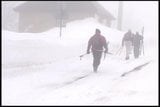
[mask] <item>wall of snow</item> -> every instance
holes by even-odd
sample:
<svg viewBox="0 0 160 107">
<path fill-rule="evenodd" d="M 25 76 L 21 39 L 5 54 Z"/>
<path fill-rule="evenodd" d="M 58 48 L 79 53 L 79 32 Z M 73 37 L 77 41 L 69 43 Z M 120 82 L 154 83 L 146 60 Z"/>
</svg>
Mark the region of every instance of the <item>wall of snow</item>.
<svg viewBox="0 0 160 107">
<path fill-rule="evenodd" d="M 82 20 L 78 20 L 67 24 L 67 27 L 62 29 L 62 36 L 60 39 L 59 34 L 59 28 L 55 28 L 45 32 L 41 33 L 18 33 L 6 31 L 2 31 L 2 63 L 3 65 L 8 67 L 17 66 L 23 66 L 41 63 L 47 63 L 72 57 L 77 57 L 82 54 L 86 52 L 87 44 L 90 37 L 94 35 L 96 27 L 97 29 L 98 27 L 101 31 L 102 35 L 106 37 L 107 41 L 111 42 L 109 43 L 110 46 L 113 51 L 113 45 L 115 48 L 115 45 L 118 46 L 120 42 L 123 35 L 123 32 L 118 31 L 104 26 L 99 24 L 95 19 L 91 18 L 89 18 Z"/>
</svg>

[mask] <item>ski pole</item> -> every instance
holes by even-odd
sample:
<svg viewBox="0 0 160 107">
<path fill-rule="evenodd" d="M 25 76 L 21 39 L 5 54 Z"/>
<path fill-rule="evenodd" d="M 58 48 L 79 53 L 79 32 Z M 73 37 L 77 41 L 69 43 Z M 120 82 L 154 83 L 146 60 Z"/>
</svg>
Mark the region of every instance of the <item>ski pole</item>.
<svg viewBox="0 0 160 107">
<path fill-rule="evenodd" d="M 112 54 L 114 53 L 108 52 L 104 54 L 104 59 L 105 59 L 106 54 L 114 55 Z M 88 54 L 86 53 L 84 54 L 83 54 L 79 56 L 81 61 L 82 57 L 83 57 Z M 102 50 L 98 50 L 96 51 L 105 52 Z"/>
<path fill-rule="evenodd" d="M 87 55 L 87 53 L 86 53 L 84 54 L 83 54 L 78 57 L 80 57 L 80 61 L 81 60 L 83 56 Z"/>
<path fill-rule="evenodd" d="M 142 38 L 142 44 L 143 54 L 144 56 L 144 42 Z M 144 37 L 144 27 L 143 25 L 142 32 L 142 37 Z"/>
<path fill-rule="evenodd" d="M 104 55 L 104 59 L 105 61 L 106 54 L 105 52 Z"/>
<path fill-rule="evenodd" d="M 123 47 L 121 47 L 121 49 L 119 53 L 119 55 L 120 55 L 123 49 Z"/>
<path fill-rule="evenodd" d="M 116 51 L 116 56 L 119 52 L 119 56 L 121 52 L 123 47 L 121 46 L 117 52 Z"/>
</svg>

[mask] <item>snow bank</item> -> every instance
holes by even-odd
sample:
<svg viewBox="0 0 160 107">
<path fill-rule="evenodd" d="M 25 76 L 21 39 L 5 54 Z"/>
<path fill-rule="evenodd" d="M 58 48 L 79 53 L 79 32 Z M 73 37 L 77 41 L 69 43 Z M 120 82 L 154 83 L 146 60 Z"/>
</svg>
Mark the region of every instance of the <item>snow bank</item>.
<svg viewBox="0 0 160 107">
<path fill-rule="evenodd" d="M 59 34 L 59 28 L 55 28 L 45 32 L 41 33 L 18 33 L 6 31 L 2 31 L 2 63 L 5 67 L 24 66 L 31 65 L 39 63 L 47 63 L 66 58 L 79 56 L 81 54 L 86 52 L 87 42 L 88 44 L 88 39 L 95 33 L 95 29 L 98 28 L 101 30 L 102 34 L 106 37 L 107 41 L 110 41 L 110 46 L 115 45 L 119 45 L 115 43 L 120 43 L 123 33 L 119 31 L 112 29 L 98 23 L 95 19 L 91 18 L 86 18 L 88 19 L 74 21 L 67 24 L 67 27 L 62 29 L 62 36 L 60 39 Z"/>
<path fill-rule="evenodd" d="M 92 17 L 87 19 L 75 21 L 67 24 L 67 28 L 63 28 L 62 37 L 59 37 L 59 28 L 55 28 L 42 33 L 17 33 L 5 31 L 2 32 L 2 63 L 5 67 L 2 71 L 2 104 L 5 105 L 157 105 L 158 103 L 158 46 L 157 33 L 153 38 L 148 31 L 145 35 L 145 56 L 140 56 L 139 60 L 132 57 L 127 61 L 124 60 L 124 49 L 120 55 L 111 55 L 107 54 L 105 60 L 102 59 L 101 64 L 98 70 L 98 73 L 93 73 L 92 68 L 92 55 L 85 55 L 82 60 L 79 60 L 79 55 L 85 53 L 86 51 L 88 39 L 94 34 L 95 28 L 99 28 L 108 41 L 110 41 L 109 46 L 109 51 L 115 53 L 118 49 L 121 43 L 121 40 L 124 33 L 101 25 L 95 20 Z M 141 69 L 131 73 L 124 77 L 120 77 L 124 73 L 134 69 L 136 67 L 150 61 L 152 61 Z"/>
</svg>

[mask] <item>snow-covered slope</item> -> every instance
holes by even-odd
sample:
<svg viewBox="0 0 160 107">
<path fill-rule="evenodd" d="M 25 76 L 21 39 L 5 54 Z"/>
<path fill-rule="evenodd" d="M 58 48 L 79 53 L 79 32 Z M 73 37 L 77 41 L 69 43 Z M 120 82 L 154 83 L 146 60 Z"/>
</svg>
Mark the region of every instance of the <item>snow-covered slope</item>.
<svg viewBox="0 0 160 107">
<path fill-rule="evenodd" d="M 121 40 L 124 33 L 101 25 L 95 20 L 92 18 L 82 20 L 76 21 L 67 24 L 67 28 L 63 28 L 62 37 L 59 37 L 59 28 L 55 28 L 43 33 L 17 33 L 6 31 L 2 32 L 2 95 L 2 104 L 5 105 L 157 105 L 158 103 L 158 43 L 156 39 L 158 35 L 151 38 L 148 32 L 145 41 L 145 55 L 136 60 L 132 57 L 129 61 L 124 61 L 124 49 L 120 55 L 115 55 L 121 44 Z M 109 51 L 113 53 L 114 55 L 107 54 L 105 61 L 102 59 L 98 73 L 92 73 L 92 55 L 86 55 L 80 60 L 78 56 L 86 52 L 88 39 L 94 34 L 95 28 L 99 28 L 109 43 Z M 127 72 L 131 72 L 123 77 L 121 76 Z"/>
<path fill-rule="evenodd" d="M 36 63 L 42 63 L 55 61 L 56 59 L 60 59 L 67 58 L 73 56 L 77 56 L 82 53 L 86 51 L 86 45 L 88 41 L 89 38 L 94 34 L 95 30 L 95 28 L 99 28 L 102 30 L 102 34 L 107 38 L 107 40 L 111 42 L 111 45 L 120 41 L 120 37 L 121 38 L 123 33 L 120 32 L 115 30 L 110 29 L 101 25 L 95 20 L 93 18 L 89 18 L 81 21 L 77 21 L 67 24 L 67 28 L 63 28 L 62 35 L 61 39 L 59 36 L 59 28 L 56 28 L 46 32 L 42 33 L 15 33 L 7 31 L 3 31 L 2 33 L 3 37 L 2 36 L 3 43 L 2 47 L 3 51 L 2 50 L 3 59 L 2 61 L 3 65 L 10 66 L 26 65 L 30 65 Z M 119 39 L 117 39 L 117 36 L 119 36 Z"/>
</svg>

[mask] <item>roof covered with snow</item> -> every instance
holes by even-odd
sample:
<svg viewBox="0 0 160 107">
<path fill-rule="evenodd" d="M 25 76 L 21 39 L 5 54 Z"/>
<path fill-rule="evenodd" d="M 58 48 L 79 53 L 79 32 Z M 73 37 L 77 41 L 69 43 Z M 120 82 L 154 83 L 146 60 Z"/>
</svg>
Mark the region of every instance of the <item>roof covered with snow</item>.
<svg viewBox="0 0 160 107">
<path fill-rule="evenodd" d="M 59 11 L 62 5 L 62 7 L 66 12 L 75 11 L 79 12 L 80 11 L 85 11 L 94 12 L 96 11 L 98 15 L 103 16 L 101 17 L 106 17 L 112 20 L 116 19 L 115 18 L 113 15 L 97 2 L 93 1 L 62 1 L 64 2 L 60 1 L 37 1 L 39 2 L 35 1 L 28 1 L 16 7 L 14 10 L 18 12 L 25 12 L 30 11 L 34 12 L 41 11 L 49 12 L 53 12 L 53 13 L 58 11 L 58 9 Z"/>
</svg>

